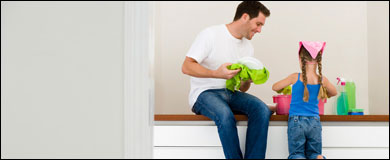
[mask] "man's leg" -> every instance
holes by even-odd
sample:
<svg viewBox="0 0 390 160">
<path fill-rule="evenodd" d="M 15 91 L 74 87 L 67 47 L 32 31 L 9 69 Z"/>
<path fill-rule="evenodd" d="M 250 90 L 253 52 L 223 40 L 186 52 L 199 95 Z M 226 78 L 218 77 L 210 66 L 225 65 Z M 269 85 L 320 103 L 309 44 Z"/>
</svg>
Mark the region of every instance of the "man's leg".
<svg viewBox="0 0 390 160">
<path fill-rule="evenodd" d="M 235 118 L 227 102 L 229 97 L 230 97 L 227 93 L 225 89 L 213 89 L 211 90 L 207 90 L 201 93 L 198 98 L 193 108 L 194 113 L 203 115 L 213 120 L 218 128 L 218 132 L 225 156 L 225 158 L 230 159 L 242 159 L 242 154 L 239 143 L 239 139 L 237 131 L 236 122 Z"/>
<path fill-rule="evenodd" d="M 237 91 L 232 95 L 232 99 L 230 105 L 233 111 L 238 111 L 244 113 L 248 116 L 248 126 L 246 136 L 245 154 L 244 159 L 250 159 L 254 158 L 259 159 L 264 159 L 265 157 L 267 144 L 267 140 L 269 121 L 271 114 L 271 112 L 267 105 L 258 98 L 252 95 Z"/>
</svg>

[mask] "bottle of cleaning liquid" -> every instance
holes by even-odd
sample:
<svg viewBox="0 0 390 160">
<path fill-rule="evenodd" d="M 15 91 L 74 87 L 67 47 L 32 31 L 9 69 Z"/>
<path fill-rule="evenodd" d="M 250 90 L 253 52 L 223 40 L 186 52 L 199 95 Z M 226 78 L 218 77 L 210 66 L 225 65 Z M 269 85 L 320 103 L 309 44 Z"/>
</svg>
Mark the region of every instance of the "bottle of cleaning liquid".
<svg viewBox="0 0 390 160">
<path fill-rule="evenodd" d="M 352 112 L 355 108 L 356 110 L 356 99 L 355 101 L 356 93 L 356 88 L 355 83 L 351 80 L 347 80 L 346 82 L 345 89 L 347 94 L 348 100 L 348 112 Z"/>
<path fill-rule="evenodd" d="M 344 78 L 339 78 L 338 76 L 337 80 L 338 80 L 337 86 L 341 80 L 341 86 L 339 88 L 339 92 L 340 94 L 338 98 L 337 99 L 337 115 L 347 115 L 348 113 L 348 105 L 349 107 L 347 93 L 345 87 L 346 83 Z"/>
</svg>

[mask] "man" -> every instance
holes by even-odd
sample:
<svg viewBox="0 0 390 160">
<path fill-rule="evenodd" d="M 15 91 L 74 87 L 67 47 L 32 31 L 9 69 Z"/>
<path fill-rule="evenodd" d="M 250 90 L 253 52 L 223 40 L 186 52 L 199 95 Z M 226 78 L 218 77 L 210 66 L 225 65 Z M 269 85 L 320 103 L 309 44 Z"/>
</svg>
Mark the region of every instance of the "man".
<svg viewBox="0 0 390 160">
<path fill-rule="evenodd" d="M 228 159 L 235 158 L 233 159 L 243 158 L 239 143 L 235 117 L 233 113 L 242 113 L 248 115 L 248 125 L 246 139 L 245 154 L 244 158 L 265 158 L 269 120 L 271 112 L 267 105 L 255 96 L 245 93 L 249 88 L 251 84 L 250 80 L 243 82 L 239 90 L 234 92 L 226 89 L 226 80 L 235 76 L 241 70 L 228 70 L 227 67 L 242 57 L 254 55 L 254 49 L 251 43 L 249 42 L 256 33 L 260 33 L 266 19 L 270 14 L 269 10 L 260 2 L 252 1 L 244 1 L 238 5 L 234 19 L 230 24 L 224 24 L 209 27 L 200 32 L 188 52 L 182 66 L 182 72 L 191 76 L 191 90 L 189 96 L 190 105 L 194 113 L 206 116 L 214 121 L 218 128 L 218 132 L 225 156 Z"/>
</svg>

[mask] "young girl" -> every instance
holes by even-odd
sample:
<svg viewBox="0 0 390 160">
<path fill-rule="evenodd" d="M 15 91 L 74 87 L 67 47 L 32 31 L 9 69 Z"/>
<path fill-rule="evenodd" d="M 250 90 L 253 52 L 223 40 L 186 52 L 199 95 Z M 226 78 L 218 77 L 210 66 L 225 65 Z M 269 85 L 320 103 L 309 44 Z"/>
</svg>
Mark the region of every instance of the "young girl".
<svg viewBox="0 0 390 160">
<path fill-rule="evenodd" d="M 321 42 L 299 41 L 299 57 L 302 73 L 293 73 L 286 78 L 274 84 L 272 88 L 275 91 L 279 91 L 292 84 L 292 96 L 289 113 L 288 126 L 288 137 L 289 159 L 303 158 L 314 159 L 323 159 L 322 152 L 322 127 L 320 121 L 318 104 L 320 99 L 328 98 L 337 95 L 336 88 L 330 83 L 326 77 L 322 75 L 322 66 L 321 61 L 323 52 L 326 42 Z M 315 72 L 318 65 L 318 74 Z"/>
</svg>

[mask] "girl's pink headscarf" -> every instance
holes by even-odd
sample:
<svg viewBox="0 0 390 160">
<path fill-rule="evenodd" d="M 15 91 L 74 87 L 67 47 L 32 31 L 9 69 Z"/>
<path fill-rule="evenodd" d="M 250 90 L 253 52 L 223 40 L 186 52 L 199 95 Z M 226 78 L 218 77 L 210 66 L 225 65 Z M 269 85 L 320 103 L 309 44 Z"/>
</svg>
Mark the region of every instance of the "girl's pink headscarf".
<svg viewBox="0 0 390 160">
<path fill-rule="evenodd" d="M 321 53 L 323 54 L 323 50 L 326 44 L 326 42 L 322 42 L 316 41 L 318 42 L 310 41 L 300 41 L 299 44 L 299 48 L 301 48 L 302 44 L 305 48 L 310 54 L 313 59 L 315 59 L 317 55 L 320 52 L 318 51 L 322 51 Z"/>
</svg>

